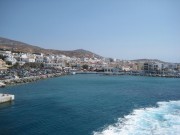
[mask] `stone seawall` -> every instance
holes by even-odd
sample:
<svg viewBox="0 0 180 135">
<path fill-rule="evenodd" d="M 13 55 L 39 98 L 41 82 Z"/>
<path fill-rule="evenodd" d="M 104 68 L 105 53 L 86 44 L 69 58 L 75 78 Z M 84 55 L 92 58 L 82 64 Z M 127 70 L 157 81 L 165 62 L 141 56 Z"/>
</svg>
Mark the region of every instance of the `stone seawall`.
<svg viewBox="0 0 180 135">
<path fill-rule="evenodd" d="M 23 78 L 11 79 L 1 80 L 1 82 L 7 85 L 12 85 L 24 83 L 27 83 L 36 81 L 48 78 L 57 77 L 64 75 L 66 75 L 66 73 L 54 73 L 56 74 L 51 74 L 36 76 L 25 77 Z"/>
</svg>

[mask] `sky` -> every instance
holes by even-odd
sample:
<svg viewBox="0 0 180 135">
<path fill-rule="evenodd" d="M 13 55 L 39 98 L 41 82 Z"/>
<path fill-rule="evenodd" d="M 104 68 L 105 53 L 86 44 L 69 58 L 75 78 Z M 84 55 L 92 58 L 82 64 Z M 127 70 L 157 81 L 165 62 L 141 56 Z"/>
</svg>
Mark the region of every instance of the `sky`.
<svg viewBox="0 0 180 135">
<path fill-rule="evenodd" d="M 109 57 L 127 60 L 146 58 L 151 59 L 158 59 L 169 62 L 180 62 L 180 0 L 0 0 L 0 37 L 8 38 L 45 48 L 51 49 L 66 50 L 85 49 L 93 52 L 105 57 Z"/>
</svg>

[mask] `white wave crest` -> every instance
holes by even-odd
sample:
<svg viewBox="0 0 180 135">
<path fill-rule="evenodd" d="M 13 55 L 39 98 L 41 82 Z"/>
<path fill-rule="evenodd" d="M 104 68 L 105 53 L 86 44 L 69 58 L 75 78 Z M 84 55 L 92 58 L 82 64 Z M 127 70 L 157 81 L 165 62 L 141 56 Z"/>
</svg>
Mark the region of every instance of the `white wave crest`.
<svg viewBox="0 0 180 135">
<path fill-rule="evenodd" d="M 102 131 L 97 132 L 93 132 L 94 135 L 180 135 L 180 101 L 170 101 L 168 102 L 159 102 L 157 103 L 158 107 L 148 108 L 138 109 L 134 110 L 131 114 L 126 116 L 123 118 L 119 118 L 117 123 L 113 124 L 115 125 L 110 125 Z"/>
</svg>

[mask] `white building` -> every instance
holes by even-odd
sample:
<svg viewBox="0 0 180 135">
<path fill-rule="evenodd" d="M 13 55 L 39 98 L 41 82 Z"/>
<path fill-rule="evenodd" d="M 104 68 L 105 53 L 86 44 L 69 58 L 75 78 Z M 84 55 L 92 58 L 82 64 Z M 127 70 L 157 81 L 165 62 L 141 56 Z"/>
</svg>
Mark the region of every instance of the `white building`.
<svg viewBox="0 0 180 135">
<path fill-rule="evenodd" d="M 31 62 L 32 63 L 36 61 L 36 56 L 32 54 L 27 54 L 29 53 L 25 54 L 27 53 L 21 53 L 19 57 L 19 62 L 24 62 L 22 63 L 26 62 L 24 63 L 28 62 L 27 63 Z"/>
<path fill-rule="evenodd" d="M 130 66 L 123 66 L 122 65 L 121 70 L 126 71 L 130 71 L 131 70 Z"/>
<path fill-rule="evenodd" d="M 43 63 L 44 62 L 44 58 L 42 57 L 36 57 L 35 62 L 39 63 Z"/>
<path fill-rule="evenodd" d="M 0 50 L 0 55 L 7 56 L 11 55 L 11 51 L 6 51 Z"/>
<path fill-rule="evenodd" d="M 36 61 L 35 57 L 31 56 L 30 56 L 27 58 L 27 62 L 34 63 Z"/>
<path fill-rule="evenodd" d="M 8 55 L 5 59 L 5 61 L 11 62 L 13 66 L 17 61 L 11 54 L 9 57 Z"/>
</svg>

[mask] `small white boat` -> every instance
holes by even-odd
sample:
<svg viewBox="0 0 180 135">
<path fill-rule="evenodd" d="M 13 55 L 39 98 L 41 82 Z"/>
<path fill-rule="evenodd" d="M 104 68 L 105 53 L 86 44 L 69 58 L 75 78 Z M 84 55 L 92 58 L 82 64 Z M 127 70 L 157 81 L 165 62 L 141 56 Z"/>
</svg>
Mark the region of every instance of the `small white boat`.
<svg viewBox="0 0 180 135">
<path fill-rule="evenodd" d="M 77 73 L 75 72 L 71 72 L 72 75 L 75 75 Z"/>
<path fill-rule="evenodd" d="M 4 83 L 0 82 L 0 87 L 5 87 L 6 85 Z"/>
</svg>

